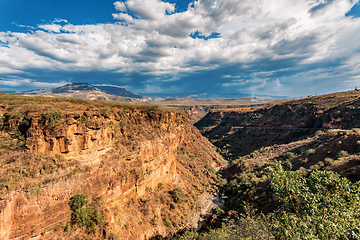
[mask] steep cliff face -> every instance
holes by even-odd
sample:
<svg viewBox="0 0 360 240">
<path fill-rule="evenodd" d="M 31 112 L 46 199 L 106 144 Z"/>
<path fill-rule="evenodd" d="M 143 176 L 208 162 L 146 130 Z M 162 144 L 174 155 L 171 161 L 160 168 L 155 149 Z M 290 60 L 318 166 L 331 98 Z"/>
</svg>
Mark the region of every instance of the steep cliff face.
<svg viewBox="0 0 360 240">
<path fill-rule="evenodd" d="M 58 102 L 51 108 L 39 110 L 31 109 L 29 105 L 5 104 L 2 98 L 1 139 L 3 143 L 0 147 L 1 151 L 0 212 L 0 239 L 27 239 L 33 236 L 38 236 L 44 239 L 78 238 L 87 233 L 73 228 L 66 232 L 62 231 L 72 215 L 69 206 L 69 199 L 76 194 L 85 194 L 89 196 L 90 204 L 106 216 L 101 228 L 91 238 L 107 238 L 120 235 L 122 239 L 145 239 L 158 235 L 164 236 L 190 225 L 192 215 L 201 210 L 201 204 L 198 199 L 202 193 L 216 190 L 215 178 L 206 169 L 220 167 L 222 163 L 221 157 L 214 151 L 214 147 L 196 131 L 183 113 L 150 108 L 118 105 L 87 107 L 91 102 L 74 103 L 67 99 L 66 109 Z M 173 190 L 179 187 L 184 193 L 182 201 L 174 201 Z M 38 103 L 37 99 L 30 98 L 31 104 Z"/>
</svg>

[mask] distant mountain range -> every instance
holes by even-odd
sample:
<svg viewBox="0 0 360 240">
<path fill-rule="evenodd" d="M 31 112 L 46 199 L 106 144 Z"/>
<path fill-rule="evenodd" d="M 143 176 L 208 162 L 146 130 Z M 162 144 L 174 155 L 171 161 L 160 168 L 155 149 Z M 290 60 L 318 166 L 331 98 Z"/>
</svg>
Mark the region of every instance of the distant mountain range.
<svg viewBox="0 0 360 240">
<path fill-rule="evenodd" d="M 95 86 L 85 83 L 72 83 L 56 88 L 45 89 L 28 91 L 26 92 L 22 92 L 22 94 L 31 95 L 40 95 L 68 97 L 76 97 L 88 99 L 92 99 L 105 100 L 127 102 L 132 102 L 136 99 L 142 99 L 143 97 L 132 92 L 128 91 L 124 88 L 113 86 Z"/>
<path fill-rule="evenodd" d="M 114 95 L 122 97 L 137 98 L 142 98 L 142 96 L 136 94 L 129 91 L 128 91 L 124 88 L 113 86 L 95 86 L 85 83 L 70 83 L 72 84 L 67 84 L 61 87 L 50 89 L 38 90 L 27 92 L 26 91 L 27 94 L 31 93 L 44 92 L 51 92 L 57 94 L 66 93 L 70 93 L 76 91 L 99 91 L 103 92 L 107 94 Z"/>
</svg>

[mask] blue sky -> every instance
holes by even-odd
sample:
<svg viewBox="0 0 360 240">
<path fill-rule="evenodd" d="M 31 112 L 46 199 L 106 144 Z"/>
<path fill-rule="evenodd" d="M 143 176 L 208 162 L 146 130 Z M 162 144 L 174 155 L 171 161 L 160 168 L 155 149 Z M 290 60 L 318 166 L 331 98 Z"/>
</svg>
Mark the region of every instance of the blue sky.
<svg viewBox="0 0 360 240">
<path fill-rule="evenodd" d="M 242 94 L 282 96 L 303 96 L 350 90 L 360 86 L 360 6 L 357 0 L 172 0 L 128 0 L 120 1 L 98 0 L 77 1 L 63 0 L 35 0 L 31 1 L 19 0 L 0 0 L 0 90 L 7 91 L 27 90 L 60 86 L 66 84 L 69 77 L 74 82 L 120 86 L 137 93 L 166 93 L 170 96 L 185 92 L 194 93 L 218 93 L 224 97 L 237 93 Z"/>
</svg>

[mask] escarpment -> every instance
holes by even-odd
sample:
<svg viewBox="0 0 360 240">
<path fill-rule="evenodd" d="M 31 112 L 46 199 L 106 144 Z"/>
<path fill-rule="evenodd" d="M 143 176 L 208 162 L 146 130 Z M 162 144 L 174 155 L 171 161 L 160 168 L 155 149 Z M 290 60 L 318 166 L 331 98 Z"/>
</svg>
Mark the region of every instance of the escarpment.
<svg viewBox="0 0 360 240">
<path fill-rule="evenodd" d="M 39 239 L 80 239 L 85 236 L 95 239 L 148 239 L 157 235 L 166 236 L 191 225 L 192 216 L 201 211 L 200 195 L 215 192 L 217 188 L 216 175 L 207 169 L 216 169 L 223 164 L 221 157 L 216 153 L 215 149 L 189 122 L 187 117 L 181 112 L 160 110 L 155 107 L 125 105 L 95 101 L 80 101 L 72 99 L 51 99 L 6 95 L 1 97 L 0 113 L 1 117 L 0 148 L 0 239 L 27 239 L 35 236 Z M 89 205 L 104 216 L 104 221 L 90 229 L 70 222 L 72 214 L 69 205 L 70 198 L 77 194 L 83 194 L 89 196 Z"/>
</svg>

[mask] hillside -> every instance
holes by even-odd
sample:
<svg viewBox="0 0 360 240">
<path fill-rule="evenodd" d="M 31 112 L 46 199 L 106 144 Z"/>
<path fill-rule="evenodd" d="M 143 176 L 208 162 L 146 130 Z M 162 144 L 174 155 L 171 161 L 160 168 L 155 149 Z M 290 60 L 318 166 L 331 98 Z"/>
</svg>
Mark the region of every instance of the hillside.
<svg viewBox="0 0 360 240">
<path fill-rule="evenodd" d="M 272 104 L 262 107 L 232 111 L 218 111 L 214 110 L 207 114 L 205 117 L 195 124 L 205 136 L 207 136 L 218 147 L 222 149 L 226 146 L 226 148 L 231 155 L 227 157 L 234 158 L 248 154 L 261 147 L 292 142 L 292 141 L 304 138 L 314 133 L 318 130 L 324 130 L 336 128 L 343 129 L 350 129 L 359 127 L 360 111 L 360 91 L 351 91 L 349 92 L 337 93 Z"/>
<path fill-rule="evenodd" d="M 224 208 L 215 211 L 208 225 L 214 227 L 210 231 L 199 234 L 186 233 L 182 239 L 192 239 L 185 236 L 192 236 L 196 239 L 221 239 L 231 236 L 230 239 L 355 239 L 360 237 L 357 227 L 360 223 L 359 207 L 358 205 L 360 193 L 359 183 L 360 177 L 360 131 L 359 127 L 360 113 L 360 91 L 349 91 L 272 104 L 266 106 L 233 111 L 213 110 L 195 124 L 206 137 L 217 146 L 218 151 L 231 162 L 224 174 L 228 182 L 222 189 L 223 198 L 227 199 Z"/>
<path fill-rule="evenodd" d="M 168 236 L 182 229 L 197 226 L 199 221 L 215 206 L 206 202 L 215 197 L 221 178 L 207 168 L 218 169 L 225 163 L 215 149 L 189 122 L 186 115 L 181 111 L 162 110 L 155 106 L 135 105 L 121 103 L 65 98 L 32 97 L 4 94 L 0 96 L 0 157 L 0 239 L 27 239 L 35 236 L 39 239 L 147 239 L 158 236 Z"/>
</svg>

